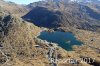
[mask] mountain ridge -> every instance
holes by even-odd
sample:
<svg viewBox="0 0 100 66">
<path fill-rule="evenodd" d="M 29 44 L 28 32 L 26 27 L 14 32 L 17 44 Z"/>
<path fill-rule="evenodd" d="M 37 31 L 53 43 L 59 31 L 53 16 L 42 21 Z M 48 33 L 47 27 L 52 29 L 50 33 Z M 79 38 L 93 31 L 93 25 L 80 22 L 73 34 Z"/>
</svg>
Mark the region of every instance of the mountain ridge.
<svg viewBox="0 0 100 66">
<path fill-rule="evenodd" d="M 51 3 L 52 4 L 54 5 L 50 5 L 50 3 L 51 2 L 36 2 L 35 4 L 33 3 L 34 6 L 31 11 L 24 16 L 22 18 L 26 20 L 29 19 L 31 22 L 32 20 L 34 24 L 41 27 L 47 27 L 49 24 L 49 28 L 55 28 L 51 26 L 55 25 L 56 29 L 58 27 L 74 27 L 79 29 L 83 29 L 93 31 L 99 30 L 100 24 L 99 26 L 100 22 L 100 13 L 99 9 L 94 7 L 95 8 L 92 8 L 93 4 L 92 7 L 90 4 L 70 3 L 66 3 L 66 5 L 64 1 L 64 3 L 60 3 L 60 1 L 57 5 L 57 3 Z"/>
<path fill-rule="evenodd" d="M 29 8 L 28 10 L 25 6 L 17 4 L 13 2 L 9 2 L 11 1 L 7 2 L 3 0 L 0 0 L 0 7 L 4 9 L 10 13 L 16 15 L 20 17 L 24 15 L 28 12 L 29 12 Z"/>
</svg>

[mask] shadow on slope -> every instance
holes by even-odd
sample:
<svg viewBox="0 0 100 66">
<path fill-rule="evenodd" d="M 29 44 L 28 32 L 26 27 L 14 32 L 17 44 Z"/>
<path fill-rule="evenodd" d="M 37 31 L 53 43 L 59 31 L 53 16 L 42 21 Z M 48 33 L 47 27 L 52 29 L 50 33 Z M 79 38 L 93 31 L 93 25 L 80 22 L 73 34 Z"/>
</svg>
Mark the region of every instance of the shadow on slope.
<svg viewBox="0 0 100 66">
<path fill-rule="evenodd" d="M 51 27 L 60 26 L 57 24 L 59 21 L 59 20 L 58 16 L 62 14 L 59 12 L 55 12 L 51 11 L 46 8 L 42 7 L 34 7 L 36 8 L 32 8 L 34 9 L 28 13 L 24 16 L 22 18 L 26 20 L 31 21 L 36 25 L 42 27 Z"/>
</svg>

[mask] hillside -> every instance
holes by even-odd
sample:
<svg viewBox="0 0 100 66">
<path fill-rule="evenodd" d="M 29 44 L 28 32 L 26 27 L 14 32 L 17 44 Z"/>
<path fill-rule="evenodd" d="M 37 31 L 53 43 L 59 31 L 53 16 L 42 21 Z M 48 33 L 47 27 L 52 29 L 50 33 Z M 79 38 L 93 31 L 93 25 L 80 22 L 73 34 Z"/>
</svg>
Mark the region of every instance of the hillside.
<svg viewBox="0 0 100 66">
<path fill-rule="evenodd" d="M 16 4 L 16 3 L 11 2 L 7 2 L 3 0 L 0 0 L 0 7 L 1 7 L 10 13 L 18 16 L 22 16 L 26 14 L 26 13 L 30 10 L 25 7 L 26 6 Z"/>
<path fill-rule="evenodd" d="M 99 4 L 88 3 L 76 2 L 68 0 L 50 0 L 35 2 L 25 6 L 20 5 L 10 2 L 5 2 L 4 0 L 0 0 L 0 66 L 99 66 L 100 64 L 100 20 L 100 8 Z M 72 33 L 75 38 L 84 44 L 80 45 L 75 45 L 77 44 L 76 42 L 74 46 L 72 46 L 73 50 L 70 51 L 66 50 L 63 48 L 58 44 L 46 41 L 39 38 L 38 37 L 41 33 L 41 31 L 44 31 L 49 33 L 50 34 L 55 31 L 65 32 Z M 64 41 L 67 42 L 69 41 L 69 43 L 71 42 L 70 40 L 66 40 Z M 52 61 L 53 58 L 55 61 L 55 63 L 53 62 Z M 46 33 L 45 35 L 48 39 L 49 37 L 48 38 Z M 84 60 L 89 60 L 85 62 L 84 61 Z M 90 60 L 90 63 L 87 62 Z M 54 39 L 58 39 L 57 37 Z M 61 36 L 60 33 L 59 36 Z"/>
<path fill-rule="evenodd" d="M 5 12 L 4 12 L 2 8 L 0 8 L 0 66 L 38 66 L 36 65 L 41 66 L 51 66 L 51 64 L 47 57 L 46 56 L 45 52 L 46 54 L 49 50 L 49 47 L 47 45 L 46 43 L 40 43 L 43 41 L 37 41 L 36 37 L 39 33 L 40 32 L 40 28 L 37 27 L 32 24 L 25 21 L 20 18 L 16 17 L 13 15 L 9 14 Z M 77 54 L 72 52 L 73 53 L 69 53 L 63 49 L 59 47 L 58 46 L 58 50 L 57 51 L 59 56 L 59 60 L 60 58 L 62 59 L 64 58 L 73 57 L 73 54 L 77 56 Z M 80 63 L 77 65 L 81 65 L 83 66 L 87 65 L 89 66 L 89 64 L 86 64 Z M 64 63 L 67 65 L 71 66 L 72 64 L 67 63 L 69 64 Z M 59 64 L 60 66 L 64 66 L 63 64 Z M 36 45 L 38 45 L 41 47 L 36 47 Z M 43 42 L 45 42 L 44 40 Z M 47 46 L 48 48 L 47 50 Z"/>
<path fill-rule="evenodd" d="M 55 3 L 46 2 L 42 3 L 44 2 L 37 2 L 37 5 L 36 3 L 33 3 L 34 6 L 32 10 L 28 13 L 22 17 L 22 18 L 26 20 L 31 21 L 36 25 L 42 27 L 52 28 L 59 27 L 74 27 L 79 29 L 83 29 L 92 31 L 96 31 L 97 30 L 98 32 L 100 25 L 100 12 L 99 8 L 96 8 L 94 7 L 98 5 L 93 6 L 93 3 L 92 5 L 88 4 L 84 4 L 72 3 L 66 3 L 66 4 L 64 3 L 60 4 L 62 3 L 57 3 L 53 2 Z M 30 5 L 32 5 L 31 3 Z M 36 6 L 34 5 L 36 4 Z M 50 5 L 51 4 L 53 5 Z"/>
<path fill-rule="evenodd" d="M 31 58 L 31 53 L 36 50 L 33 49 L 35 49 L 34 44 L 35 46 L 35 42 L 33 38 L 37 35 L 38 35 L 38 34 L 40 30 L 41 29 L 32 24 L 25 21 L 20 18 L 16 17 L 5 12 L 4 12 L 2 8 L 0 8 L 0 66 L 19 66 L 17 65 L 21 66 L 25 65 L 25 61 L 29 59 L 30 56 Z M 27 63 L 26 65 L 27 66 Z"/>
<path fill-rule="evenodd" d="M 46 43 L 44 43 L 46 42 L 42 40 L 40 41 L 39 39 L 35 39 L 37 35 L 38 35 L 41 30 L 39 27 L 37 27 L 31 23 L 25 21 L 20 18 L 17 17 L 13 15 L 9 14 L 5 11 L 3 10 L 5 9 L 0 8 L 0 66 L 38 66 L 36 65 L 41 66 L 52 66 L 48 58 L 47 59 L 48 52 L 50 49 Z M 62 47 L 57 46 L 57 51 L 58 55 L 57 53 L 58 58 L 64 60 L 62 59 L 69 58 L 74 58 L 76 59 L 80 58 L 81 54 L 80 56 L 79 54 L 75 52 L 77 51 L 68 52 L 61 48 Z M 58 65 L 61 66 L 67 65 L 70 66 L 73 64 L 68 63 L 64 63 L 64 64 L 59 62 Z M 89 64 L 85 63 L 86 64 L 82 63 L 78 63 L 78 65 L 85 66 L 90 66 Z M 97 54 L 93 57 L 97 58 L 98 54 Z M 38 44 L 41 47 L 37 47 Z M 86 51 L 88 49 L 87 47 Z M 83 47 L 84 49 L 84 46 Z M 83 51 L 82 52 L 83 54 Z"/>
</svg>

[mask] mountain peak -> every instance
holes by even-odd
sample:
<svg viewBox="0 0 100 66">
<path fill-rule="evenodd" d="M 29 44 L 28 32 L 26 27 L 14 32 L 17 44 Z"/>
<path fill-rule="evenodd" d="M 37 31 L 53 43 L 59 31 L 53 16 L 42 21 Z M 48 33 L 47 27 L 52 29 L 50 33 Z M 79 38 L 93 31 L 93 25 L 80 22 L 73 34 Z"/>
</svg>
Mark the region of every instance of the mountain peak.
<svg viewBox="0 0 100 66">
<path fill-rule="evenodd" d="M 84 3 L 100 3 L 100 0 L 70 0 L 70 1 L 74 2 L 78 2 L 81 3 L 79 2 Z"/>
<path fill-rule="evenodd" d="M 79 2 L 84 3 L 100 3 L 100 0 L 45 0 L 43 1 L 52 2 L 68 2 L 68 3 L 70 2 L 74 2 L 81 3 Z"/>
</svg>

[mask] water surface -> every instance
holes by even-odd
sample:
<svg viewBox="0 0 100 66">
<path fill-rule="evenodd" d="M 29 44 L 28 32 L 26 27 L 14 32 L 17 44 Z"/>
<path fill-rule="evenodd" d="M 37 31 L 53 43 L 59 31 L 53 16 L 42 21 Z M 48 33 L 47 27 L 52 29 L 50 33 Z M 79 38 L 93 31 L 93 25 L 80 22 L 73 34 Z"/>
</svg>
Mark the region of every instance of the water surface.
<svg viewBox="0 0 100 66">
<path fill-rule="evenodd" d="M 43 40 L 47 40 L 49 42 L 57 43 L 58 45 L 64 49 L 69 51 L 73 50 L 72 47 L 74 45 L 82 45 L 82 42 L 76 39 L 73 33 L 67 32 L 62 32 L 58 31 L 52 32 L 42 31 L 44 32 L 41 32 L 40 36 L 37 37 Z"/>
</svg>

